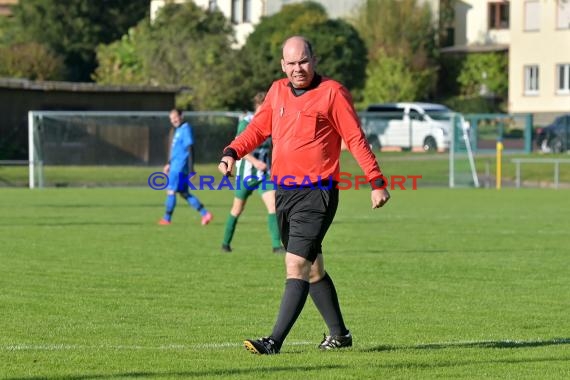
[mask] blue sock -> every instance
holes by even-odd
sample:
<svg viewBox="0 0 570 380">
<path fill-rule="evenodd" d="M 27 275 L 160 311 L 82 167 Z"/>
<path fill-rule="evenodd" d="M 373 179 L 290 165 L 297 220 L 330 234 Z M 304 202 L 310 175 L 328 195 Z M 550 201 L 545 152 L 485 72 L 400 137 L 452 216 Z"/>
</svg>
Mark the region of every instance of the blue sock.
<svg viewBox="0 0 570 380">
<path fill-rule="evenodd" d="M 208 212 L 205 207 L 201 203 L 198 198 L 193 195 L 189 193 L 185 194 L 181 194 L 187 201 L 189 205 L 195 209 L 203 216 Z"/>
<path fill-rule="evenodd" d="M 176 196 L 175 194 L 171 195 L 167 195 L 167 196 L 165 204 L 166 210 L 164 217 L 165 220 L 170 221 L 171 221 L 172 215 L 176 206 Z"/>
</svg>

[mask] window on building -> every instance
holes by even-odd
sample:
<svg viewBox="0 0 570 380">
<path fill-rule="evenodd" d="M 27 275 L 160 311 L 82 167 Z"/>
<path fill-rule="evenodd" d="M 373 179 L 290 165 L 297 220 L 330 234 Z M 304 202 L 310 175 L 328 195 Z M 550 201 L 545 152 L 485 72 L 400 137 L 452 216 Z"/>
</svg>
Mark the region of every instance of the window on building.
<svg viewBox="0 0 570 380">
<path fill-rule="evenodd" d="M 557 92 L 559 93 L 570 94 L 570 64 L 558 64 L 557 67 Z"/>
<path fill-rule="evenodd" d="M 252 7 L 251 0 L 243 0 L 243 17 L 242 19 L 244 23 L 251 23 L 252 21 Z"/>
<path fill-rule="evenodd" d="M 570 29 L 570 2 L 566 0 L 558 0 L 557 11 L 557 25 L 556 25 L 558 29 Z"/>
<path fill-rule="evenodd" d="M 488 2 L 489 25 L 489 29 L 509 29 L 509 1 L 501 1 L 499 2 Z"/>
<path fill-rule="evenodd" d="M 539 0 L 526 0 L 524 6 L 524 31 L 536 31 L 540 30 L 540 4 Z"/>
<path fill-rule="evenodd" d="M 240 8 L 240 0 L 231 0 L 231 21 L 233 24 L 237 24 L 241 22 L 240 13 L 241 15 Z"/>
<path fill-rule="evenodd" d="M 534 94 L 538 94 L 539 90 L 539 69 L 538 65 L 528 65 L 530 66 L 525 66 L 524 71 L 525 78 L 524 79 L 524 88 L 525 94 L 531 95 Z"/>
</svg>

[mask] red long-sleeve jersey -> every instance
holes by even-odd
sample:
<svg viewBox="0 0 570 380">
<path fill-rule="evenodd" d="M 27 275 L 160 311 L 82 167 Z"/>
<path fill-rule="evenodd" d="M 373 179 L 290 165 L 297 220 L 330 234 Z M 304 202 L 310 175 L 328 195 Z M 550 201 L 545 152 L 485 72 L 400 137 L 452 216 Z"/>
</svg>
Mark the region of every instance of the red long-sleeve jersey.
<svg viewBox="0 0 570 380">
<path fill-rule="evenodd" d="M 361 128 L 359 119 L 353 106 L 351 95 L 345 87 L 330 78 L 322 77 L 318 85 L 299 96 L 294 95 L 286 78 L 274 82 L 268 92 L 265 100 L 248 126 L 228 147 L 234 149 L 239 158 L 250 152 L 268 137 L 272 137 L 273 146 L 271 175 L 281 184 L 283 179 L 288 183 L 315 183 L 330 178 L 339 181 L 339 158 L 341 150 L 341 141 L 343 140 L 370 182 L 382 175 L 375 156 L 372 152 Z"/>
</svg>

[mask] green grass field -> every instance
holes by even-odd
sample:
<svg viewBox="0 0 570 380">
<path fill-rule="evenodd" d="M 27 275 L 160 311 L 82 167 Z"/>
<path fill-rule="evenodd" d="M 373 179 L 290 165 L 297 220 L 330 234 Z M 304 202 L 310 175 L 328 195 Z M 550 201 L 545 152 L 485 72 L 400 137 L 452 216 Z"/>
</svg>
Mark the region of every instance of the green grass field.
<svg viewBox="0 0 570 380">
<path fill-rule="evenodd" d="M 162 167 L 104 166 L 46 166 L 44 172 L 46 187 L 111 187 L 146 186 L 149 174 L 162 170 Z M 376 152 L 378 158 L 387 175 L 422 175 L 419 186 L 432 186 L 447 187 L 449 183 L 449 153 L 428 154 L 419 152 Z M 521 179 L 524 187 L 551 187 L 554 180 L 554 164 L 525 163 L 521 167 Z M 509 154 L 503 155 L 502 166 L 503 183 L 505 187 L 513 187 L 516 174 L 516 165 L 510 161 L 516 158 L 551 159 L 553 158 L 568 159 L 568 154 Z M 474 157 L 481 187 L 495 187 L 496 157 L 492 154 L 479 154 Z M 28 166 L 0 166 L 0 187 L 28 187 Z M 470 166 L 464 155 L 455 161 L 457 185 L 471 183 Z M 349 152 L 342 153 L 342 170 L 358 175 L 362 172 Z M 570 163 L 560 164 L 559 182 L 566 188 L 570 187 Z M 202 164 L 197 166 L 198 173 L 206 175 L 217 175 L 216 164 Z"/>
<path fill-rule="evenodd" d="M 383 210 L 370 210 L 368 191 L 342 191 L 339 212 L 323 246 L 329 273 L 335 280 L 345 317 L 355 339 L 353 348 L 340 352 L 319 352 L 316 348 L 326 328 L 310 299 L 279 355 L 267 357 L 251 355 L 241 347 L 242 340 L 268 334 L 274 322 L 284 284 L 283 256 L 272 254 L 260 198 L 253 197 L 238 226 L 233 253 L 224 255 L 219 249 L 232 194 L 227 191 L 201 191 L 196 193 L 216 215 L 212 225 L 201 227 L 198 214 L 180 201 L 171 227 L 155 225 L 163 211 L 164 193 L 146 188 L 0 190 L 0 379 L 180 379 L 187 378 L 348 379 L 397 378 L 401 379 L 470 378 L 560 379 L 570 378 L 570 304 L 568 192 L 559 190 L 515 190 L 421 189 L 417 191 L 394 191 L 392 200 Z"/>
</svg>

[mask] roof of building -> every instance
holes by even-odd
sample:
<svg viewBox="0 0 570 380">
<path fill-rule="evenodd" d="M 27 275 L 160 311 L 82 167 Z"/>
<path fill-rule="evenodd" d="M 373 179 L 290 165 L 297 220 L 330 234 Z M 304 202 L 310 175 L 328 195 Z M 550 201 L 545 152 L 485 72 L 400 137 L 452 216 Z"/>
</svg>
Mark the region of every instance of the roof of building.
<svg viewBox="0 0 570 380">
<path fill-rule="evenodd" d="M 94 83 L 76 82 L 50 81 L 34 81 L 25 79 L 11 78 L 0 78 L 0 88 L 22 89 L 40 91 L 57 91 L 80 92 L 137 92 L 142 93 L 146 92 L 151 93 L 177 93 L 188 89 L 180 86 L 162 86 L 140 85 L 102 85 Z"/>
<path fill-rule="evenodd" d="M 475 44 L 471 45 L 458 45 L 442 48 L 441 47 L 440 52 L 445 53 L 474 53 L 493 52 L 506 51 L 509 49 L 509 45 L 505 44 Z"/>
</svg>

